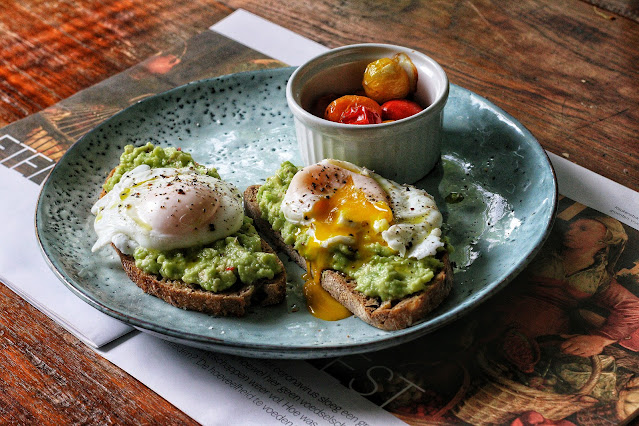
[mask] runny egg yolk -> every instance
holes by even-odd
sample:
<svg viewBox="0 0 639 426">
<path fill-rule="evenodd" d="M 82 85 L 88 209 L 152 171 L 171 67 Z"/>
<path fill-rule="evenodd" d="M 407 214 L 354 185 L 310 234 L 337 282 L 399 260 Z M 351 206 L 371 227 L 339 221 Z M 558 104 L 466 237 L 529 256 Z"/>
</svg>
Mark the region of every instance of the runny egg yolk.
<svg viewBox="0 0 639 426">
<path fill-rule="evenodd" d="M 364 192 L 353 185 L 353 179 L 349 177 L 345 185 L 341 187 L 331 196 L 317 201 L 307 216 L 311 221 L 309 230 L 311 235 L 303 253 L 307 259 L 307 273 L 304 277 L 306 281 L 304 288 L 309 311 L 315 316 L 324 320 L 340 320 L 352 314 L 320 286 L 322 271 L 330 268 L 334 251 L 330 249 L 331 244 L 345 244 L 358 255 L 356 263 L 364 263 L 368 256 L 363 246 L 376 242 L 386 245 L 380 233 L 392 224 L 393 216 L 392 211 L 385 201 L 371 201 Z"/>
<path fill-rule="evenodd" d="M 311 263 L 307 261 L 307 273 L 303 275 L 303 279 L 305 279 L 304 292 L 308 309 L 312 315 L 320 319 L 328 321 L 337 321 L 349 317 L 352 313 L 331 296 L 324 288 L 322 288 L 319 282 L 315 277 L 321 277 L 321 271 L 315 270 Z"/>
</svg>

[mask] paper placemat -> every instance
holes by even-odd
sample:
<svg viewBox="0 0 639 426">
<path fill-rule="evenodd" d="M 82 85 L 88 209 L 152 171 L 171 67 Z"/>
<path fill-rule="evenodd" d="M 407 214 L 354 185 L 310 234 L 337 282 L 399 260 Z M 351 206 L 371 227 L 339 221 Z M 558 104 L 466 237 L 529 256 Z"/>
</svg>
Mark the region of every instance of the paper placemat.
<svg viewBox="0 0 639 426">
<path fill-rule="evenodd" d="M 3 230 L 5 242 L 0 248 L 0 280 L 12 290 L 91 347 L 99 347 L 131 331 L 130 327 L 96 310 L 82 301 L 64 286 L 46 264 L 39 247 L 34 230 L 34 213 L 39 191 L 39 186 L 15 170 L 0 166 L 0 198 L 4 206 L 12 207 L 0 209 L 0 223 L 4 224 Z M 18 153 L 27 148 L 6 136 L 0 139 L 0 146 L 6 150 L 12 148 Z"/>
</svg>

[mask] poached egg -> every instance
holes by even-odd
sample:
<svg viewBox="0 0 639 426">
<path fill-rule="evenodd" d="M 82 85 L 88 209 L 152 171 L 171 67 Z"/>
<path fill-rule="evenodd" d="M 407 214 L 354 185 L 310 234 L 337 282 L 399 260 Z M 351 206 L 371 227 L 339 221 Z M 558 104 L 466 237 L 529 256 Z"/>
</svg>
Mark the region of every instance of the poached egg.
<svg viewBox="0 0 639 426">
<path fill-rule="evenodd" d="M 333 305 L 329 308 L 313 308 L 314 300 L 321 304 L 329 303 L 324 295 L 319 295 L 321 272 L 331 266 L 335 245 L 342 244 L 350 251 L 357 254 L 354 266 L 358 267 L 369 260 L 374 254 L 366 248 L 375 243 L 388 247 L 398 256 L 419 259 L 436 254 L 438 248 L 444 246 L 441 236 L 442 217 L 432 196 L 425 191 L 410 185 L 402 185 L 384 178 L 368 169 L 343 161 L 328 159 L 319 163 L 305 167 L 294 175 L 282 201 L 282 212 L 286 220 L 298 225 L 308 236 L 307 244 L 301 249 L 301 253 L 307 260 L 307 283 L 305 289 L 311 312 L 332 311 L 339 308 Z M 340 319 L 337 313 L 334 318 L 322 319 Z M 348 315 L 342 311 L 342 318 Z"/>
<path fill-rule="evenodd" d="M 230 235 L 239 230 L 243 222 L 242 200 L 238 189 L 226 182 L 208 175 L 199 173 L 193 168 L 151 168 L 147 165 L 140 165 L 123 175 L 119 182 L 105 195 L 96 202 L 91 210 L 95 217 L 94 226 L 98 239 L 92 248 L 94 252 L 106 245 L 112 243 L 124 254 L 132 255 L 138 246 L 150 249 L 165 250 L 179 249 L 210 243 Z"/>
</svg>

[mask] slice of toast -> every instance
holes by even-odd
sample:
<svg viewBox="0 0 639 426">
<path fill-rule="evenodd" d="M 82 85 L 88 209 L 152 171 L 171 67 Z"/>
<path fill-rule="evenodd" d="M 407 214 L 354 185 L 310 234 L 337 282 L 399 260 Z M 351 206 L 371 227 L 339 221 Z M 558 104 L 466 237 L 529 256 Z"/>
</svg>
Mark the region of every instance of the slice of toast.
<svg viewBox="0 0 639 426">
<path fill-rule="evenodd" d="M 127 276 L 146 293 L 157 297 L 177 307 L 189 310 L 199 311 L 218 316 L 243 316 L 248 312 L 248 308 L 253 305 L 264 306 L 281 303 L 285 299 L 286 287 L 286 269 L 278 258 L 277 261 L 281 268 L 281 272 L 269 280 L 262 279 L 250 284 L 244 284 L 239 281 L 229 289 L 217 293 L 203 289 L 198 285 L 186 283 L 180 280 L 168 280 L 158 275 L 148 273 L 135 266 L 134 256 L 124 254 L 112 244 L 120 259 Z M 273 249 L 262 238 L 262 252 L 274 253 Z M 107 181 L 115 171 L 114 168 L 107 177 Z M 103 196 L 107 193 L 103 190 L 99 197 Z"/>
<path fill-rule="evenodd" d="M 448 254 L 444 253 L 441 259 L 444 266 L 433 279 L 427 289 L 398 300 L 383 302 L 377 297 L 369 297 L 356 290 L 356 282 L 339 272 L 332 270 L 323 270 L 320 284 L 335 299 L 361 319 L 371 325 L 384 330 L 397 330 L 406 328 L 421 320 L 441 303 L 451 290 L 453 273 Z M 273 247 L 280 249 L 292 258 L 300 266 L 306 270 L 306 261 L 293 247 L 286 244 L 278 231 L 272 229 L 268 221 L 262 218 L 257 199 L 258 185 L 247 188 L 244 194 L 245 213 L 254 220 L 254 225 L 260 234 L 270 242 Z"/>
</svg>

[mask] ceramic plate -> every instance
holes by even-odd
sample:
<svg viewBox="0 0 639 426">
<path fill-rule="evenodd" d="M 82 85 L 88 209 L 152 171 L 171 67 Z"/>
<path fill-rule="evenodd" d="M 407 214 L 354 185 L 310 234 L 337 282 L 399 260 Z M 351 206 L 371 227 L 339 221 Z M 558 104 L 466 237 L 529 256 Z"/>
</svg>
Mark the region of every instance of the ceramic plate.
<svg viewBox="0 0 639 426">
<path fill-rule="evenodd" d="M 487 100 L 453 84 L 445 111 L 442 161 L 432 173 L 417 184 L 435 196 L 447 224 L 447 234 L 455 249 L 452 258 L 456 265 L 453 292 L 426 320 L 405 330 L 389 332 L 376 329 L 353 317 L 335 322 L 322 321 L 307 313 L 301 289 L 302 270 L 284 258 L 289 278 L 286 302 L 276 307 L 254 308 L 245 318 L 220 318 L 179 309 L 143 292 L 127 278 L 110 246 L 91 254 L 94 239 L 92 208 L 107 173 L 116 165 L 125 144 L 142 145 L 149 141 L 161 146 L 175 146 L 191 153 L 196 161 L 217 168 L 222 178 L 244 189 L 251 184 L 262 183 L 285 159 L 300 165 L 292 118 L 285 101 L 285 87 L 293 67 L 237 74 L 195 82 L 139 102 L 108 120 L 74 144 L 56 165 L 42 189 L 36 211 L 36 229 L 43 252 L 54 272 L 76 295 L 99 310 L 141 330 L 169 340 L 216 351 L 254 357 L 285 358 L 327 357 L 377 350 L 412 340 L 460 317 L 502 288 L 532 259 L 549 232 L 556 208 L 556 183 L 550 163 L 537 141 L 521 124 Z"/>
</svg>

